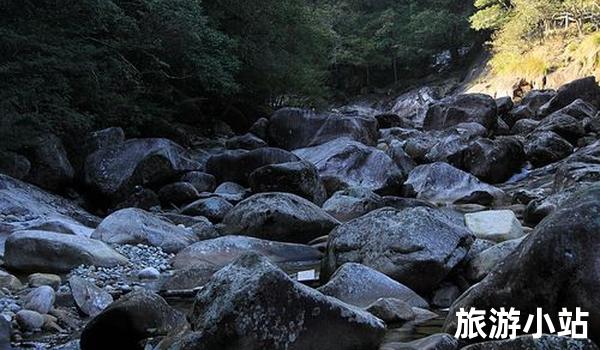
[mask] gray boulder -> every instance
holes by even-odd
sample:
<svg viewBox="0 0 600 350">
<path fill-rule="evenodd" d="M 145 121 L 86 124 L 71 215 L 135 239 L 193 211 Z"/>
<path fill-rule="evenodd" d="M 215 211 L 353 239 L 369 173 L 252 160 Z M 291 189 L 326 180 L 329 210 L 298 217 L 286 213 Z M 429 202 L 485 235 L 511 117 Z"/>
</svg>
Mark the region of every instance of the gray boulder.
<svg viewBox="0 0 600 350">
<path fill-rule="evenodd" d="M 550 131 L 545 131 L 543 132 L 536 132 L 527 137 L 524 148 L 525 153 L 527 158 L 534 166 L 539 167 L 553 163 L 565 158 L 573 153 L 574 147 L 567 141 L 554 132 Z"/>
<path fill-rule="evenodd" d="M 192 184 L 199 193 L 206 192 L 211 192 L 215 190 L 216 186 L 216 181 L 215 177 L 209 174 L 203 172 L 197 171 L 192 171 L 185 174 L 181 177 L 180 181 Z"/>
<path fill-rule="evenodd" d="M 198 169 L 200 165 L 190 159 L 184 149 L 170 140 L 153 138 L 154 139 L 131 139 L 122 143 L 103 148 L 89 155 L 85 163 L 85 182 L 91 189 L 113 201 L 121 201 L 127 198 L 133 191 L 136 186 L 162 185 L 184 173 Z"/>
<path fill-rule="evenodd" d="M 481 94 L 466 94 L 448 98 L 432 104 L 429 108 L 426 115 L 423 126 L 423 130 L 440 130 L 462 123 L 475 122 L 483 125 L 486 129 L 491 130 L 495 128 L 497 121 L 497 108 L 495 100 L 489 96 Z"/>
<path fill-rule="evenodd" d="M 176 252 L 196 242 L 198 238 L 191 230 L 180 227 L 163 220 L 153 214 L 137 208 L 127 208 L 113 213 L 104 219 L 92 234 L 92 238 L 97 239 L 110 244 L 138 244 L 140 243 L 160 247 L 167 252 Z"/>
<path fill-rule="evenodd" d="M 45 189 L 56 191 L 62 191 L 64 188 L 72 183 L 75 173 L 73 168 L 68 158 L 67 153 L 60 139 L 52 133 L 39 137 L 33 142 L 33 146 L 28 151 L 28 158 L 31 163 L 31 168 L 26 178 L 27 181 L 37 185 Z"/>
<path fill-rule="evenodd" d="M 525 136 L 529 134 L 535 130 L 540 123 L 540 121 L 529 119 L 522 119 L 517 121 L 511 129 L 510 134 L 515 135 L 521 135 Z"/>
<path fill-rule="evenodd" d="M 191 315 L 192 333 L 174 340 L 176 344 L 175 348 L 183 348 L 193 350 L 243 348 L 247 350 L 269 349 L 278 350 L 288 350 L 311 349 L 315 350 L 336 349 L 343 350 L 376 348 L 381 341 L 385 331 L 385 326 L 382 321 L 364 311 L 357 309 L 291 280 L 285 273 L 274 266 L 266 259 L 256 255 L 246 255 L 216 273 L 209 284 L 197 294 Z"/>
<path fill-rule="evenodd" d="M 516 249 L 523 240 L 523 237 L 516 239 L 505 241 L 490 247 L 476 254 L 473 258 L 469 260 L 465 268 L 465 276 L 470 280 L 475 281 L 479 281 L 482 279 Z"/>
<path fill-rule="evenodd" d="M 248 151 L 243 150 L 229 151 L 220 154 L 211 156 L 208 160 L 206 166 L 206 172 L 216 177 L 218 183 L 227 182 L 234 182 L 244 186 L 248 186 L 248 176 L 255 170 L 266 165 L 293 162 L 301 160 L 297 156 L 285 150 L 277 148 L 266 147 Z"/>
<path fill-rule="evenodd" d="M 503 137 L 493 140 L 482 138 L 470 143 L 468 147 L 449 158 L 451 164 L 474 175 L 481 180 L 490 183 L 499 183 L 504 182 L 521 169 L 525 161 L 525 155 L 522 142 L 514 137 Z"/>
<path fill-rule="evenodd" d="M 416 167 L 410 174 L 405 184 L 407 194 L 414 194 L 417 198 L 444 203 L 468 203 L 489 204 L 502 201 L 504 196 L 504 192 L 497 188 L 482 182 L 472 175 L 456 168 L 446 163 L 436 162 L 437 163 L 423 165 Z"/>
<path fill-rule="evenodd" d="M 597 83 L 595 77 L 591 76 L 573 81 L 559 88 L 556 95 L 540 108 L 540 114 L 544 115 L 548 115 L 567 106 L 579 98 L 597 108 L 600 106 L 600 88 Z"/>
<path fill-rule="evenodd" d="M 557 112 L 556 112 L 542 120 L 539 125 L 535 128 L 534 132 L 552 131 L 564 138 L 571 143 L 575 143 L 577 139 L 585 135 L 585 131 L 582 122 L 571 116 Z"/>
<path fill-rule="evenodd" d="M 82 264 L 104 267 L 110 267 L 127 264 L 128 260 L 101 241 L 78 236 L 41 231 L 19 231 L 14 233 L 7 239 L 5 249 L 5 265 L 11 269 L 32 272 L 45 272 L 56 273 L 67 272 Z"/>
<path fill-rule="evenodd" d="M 367 213 L 380 208 L 383 206 L 384 202 L 383 198 L 370 190 L 363 188 L 349 188 L 335 193 L 322 206 L 323 210 L 341 222 L 346 222 L 359 217 Z"/>
<path fill-rule="evenodd" d="M 341 225 L 330 233 L 327 254 L 322 273 L 327 276 L 331 274 L 339 267 L 348 262 L 360 263 L 379 271 L 418 292 L 431 292 L 466 255 L 474 239 L 459 218 L 448 212 L 424 207 L 401 210 L 383 208 Z"/>
<path fill-rule="evenodd" d="M 295 162 L 267 165 L 259 168 L 250 174 L 249 179 L 250 187 L 253 193 L 270 192 L 285 192 L 295 194 L 308 200 L 318 205 L 322 205 L 326 198 L 326 193 L 325 188 L 314 165 L 306 161 Z"/>
<path fill-rule="evenodd" d="M 436 161 L 448 162 L 453 157 L 465 150 L 476 140 L 486 135 L 487 131 L 484 127 L 477 123 L 462 123 L 439 132 L 440 131 L 429 132 L 429 136 L 434 140 L 433 145 L 429 148 L 425 149 L 426 153 L 424 159 L 427 163 L 438 162 Z"/>
<path fill-rule="evenodd" d="M 92 132 L 87 135 L 84 141 L 83 149 L 86 156 L 98 150 L 103 148 L 107 148 L 115 145 L 122 144 L 125 140 L 125 134 L 122 128 L 118 127 L 111 127 L 108 128 Z"/>
<path fill-rule="evenodd" d="M 597 107 L 581 99 L 578 99 L 573 102 L 567 106 L 557 111 L 557 113 L 568 115 L 580 121 L 586 118 L 591 118 L 595 116 L 598 112 Z"/>
<path fill-rule="evenodd" d="M 402 172 L 395 163 L 384 151 L 347 139 L 337 139 L 315 147 L 298 149 L 293 152 L 301 158 L 315 165 L 325 185 L 329 194 L 348 187 L 362 187 L 377 191 L 387 191 L 398 188 L 404 179 Z"/>
<path fill-rule="evenodd" d="M 71 276 L 68 281 L 73 298 L 79 310 L 85 314 L 92 317 L 96 316 L 112 303 L 113 299 L 110 294 L 97 286 L 93 283 L 86 280 L 78 276 Z"/>
<path fill-rule="evenodd" d="M 203 198 L 193 202 L 182 208 L 181 213 L 185 215 L 198 216 L 204 216 L 214 223 L 218 223 L 222 221 L 229 211 L 231 211 L 234 206 L 225 199 L 214 195 L 213 197 Z"/>
<path fill-rule="evenodd" d="M 186 326 L 185 316 L 168 305 L 165 300 L 158 295 L 144 289 L 127 294 L 106 308 L 86 325 L 81 335 L 80 348 L 85 350 L 127 349 L 142 350 L 141 341 L 147 338 L 166 335 Z"/>
<path fill-rule="evenodd" d="M 236 205 L 233 209 L 228 212 L 223 221 L 225 226 L 224 231 L 231 234 L 239 234 L 271 240 L 301 243 L 305 243 L 315 238 L 328 234 L 339 222 L 314 204 L 305 199 L 295 195 L 286 193 L 275 192 L 273 193 L 263 193 L 254 195 Z"/>
<path fill-rule="evenodd" d="M 381 298 L 393 298 L 401 301 L 413 307 L 429 308 L 429 304 L 421 297 L 409 288 L 378 271 L 361 264 L 353 263 L 345 263 L 332 275 L 329 282 L 317 289 L 322 293 L 336 298 L 346 303 L 360 307 L 366 307 L 376 302 Z"/>
<path fill-rule="evenodd" d="M 286 108 L 276 111 L 270 119 L 269 128 L 269 136 L 275 146 L 290 150 L 315 146 L 343 137 L 368 145 L 373 145 L 377 139 L 377 120 L 369 116 L 347 115 L 343 114 L 323 113 L 315 113 L 311 111 L 294 108 Z"/>
<path fill-rule="evenodd" d="M 293 271 L 313 268 L 319 264 L 323 254 L 313 247 L 305 245 L 270 241 L 250 237 L 230 235 L 196 243 L 179 252 L 172 261 L 173 267 L 177 269 L 182 269 L 192 265 L 196 267 L 211 268 L 214 272 L 227 265 L 245 253 L 252 252 L 266 257 L 272 262 L 287 271 Z"/>
<path fill-rule="evenodd" d="M 523 98 L 519 104 L 528 108 L 534 112 L 534 114 L 537 114 L 538 110 L 557 95 L 557 92 L 553 90 L 548 89 L 546 90 L 533 90 L 527 93 Z"/>
</svg>

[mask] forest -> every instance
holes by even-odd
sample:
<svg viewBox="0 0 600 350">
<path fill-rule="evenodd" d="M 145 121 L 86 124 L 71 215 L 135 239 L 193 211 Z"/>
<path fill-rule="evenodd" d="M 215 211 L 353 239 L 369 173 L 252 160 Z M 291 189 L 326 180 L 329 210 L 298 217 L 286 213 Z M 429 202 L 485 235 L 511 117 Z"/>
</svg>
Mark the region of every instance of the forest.
<svg viewBox="0 0 600 350">
<path fill-rule="evenodd" d="M 467 64 L 489 38 L 498 55 L 492 62 L 498 70 L 516 69 L 516 60 L 528 46 L 554 28 L 575 23 L 580 32 L 595 31 L 599 23 L 598 2 L 593 0 L 478 0 L 474 2 L 455 0 L 284 0 L 212 1 L 190 0 L 98 0 L 20 1 L 2 0 L 0 4 L 0 101 L 2 148 L 21 148 L 38 133 L 50 131 L 72 142 L 72 137 L 96 128 L 112 125 L 122 126 L 133 136 L 168 129 L 171 122 L 202 123 L 211 118 L 223 118 L 231 124 L 247 127 L 248 122 L 278 106 L 287 105 L 317 106 L 329 101 L 379 89 L 401 89 L 409 81 Z M 530 64 L 534 70 L 547 69 L 534 60 Z"/>
</svg>

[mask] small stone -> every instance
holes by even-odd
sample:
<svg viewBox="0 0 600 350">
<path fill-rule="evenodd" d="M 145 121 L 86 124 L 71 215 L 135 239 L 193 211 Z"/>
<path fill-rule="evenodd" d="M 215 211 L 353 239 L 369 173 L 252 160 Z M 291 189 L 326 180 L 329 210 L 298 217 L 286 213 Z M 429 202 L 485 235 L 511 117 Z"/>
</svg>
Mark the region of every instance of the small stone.
<svg viewBox="0 0 600 350">
<path fill-rule="evenodd" d="M 42 286 L 51 286 L 54 290 L 58 290 L 61 283 L 62 282 L 60 276 L 53 274 L 35 273 L 28 276 L 28 283 L 30 287 L 35 288 Z"/>
<path fill-rule="evenodd" d="M 160 277 L 160 273 L 158 269 L 151 267 L 149 267 L 139 271 L 137 275 L 139 279 L 144 280 L 150 280 L 157 279 Z M 163 267 L 165 266 L 160 266 Z"/>
<path fill-rule="evenodd" d="M 5 289 L 9 291 L 16 291 L 21 290 L 24 288 L 22 284 L 18 278 L 11 274 L 7 272 L 0 270 L 0 288 Z"/>
<path fill-rule="evenodd" d="M 16 320 L 20 327 L 25 331 L 32 331 L 39 330 L 43 326 L 44 322 L 44 317 L 39 313 L 35 311 L 27 310 L 20 310 L 16 315 Z"/>
<path fill-rule="evenodd" d="M 41 286 L 34 289 L 25 296 L 24 301 L 24 308 L 26 309 L 35 311 L 41 314 L 47 314 L 52 308 L 54 304 L 55 300 L 55 293 L 53 288 L 48 286 Z"/>
</svg>

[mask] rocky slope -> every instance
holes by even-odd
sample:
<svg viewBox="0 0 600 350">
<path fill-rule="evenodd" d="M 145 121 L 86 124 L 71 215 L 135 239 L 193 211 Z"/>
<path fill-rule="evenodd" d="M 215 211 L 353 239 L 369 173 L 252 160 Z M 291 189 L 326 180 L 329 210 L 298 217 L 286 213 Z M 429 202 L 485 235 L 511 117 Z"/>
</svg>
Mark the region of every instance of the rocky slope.
<svg viewBox="0 0 600 350">
<path fill-rule="evenodd" d="M 127 139 L 119 128 L 100 130 L 84 140 L 79 154 L 68 155 L 58 139 L 50 135 L 32 159 L 8 152 L 0 163 L 0 231 L 4 264 L 0 273 L 0 350 L 15 348 L 90 349 L 460 349 L 564 348 L 569 349 L 597 349 L 591 341 L 600 342 L 600 303 L 595 295 L 600 282 L 597 237 L 600 230 L 600 88 L 592 77 L 570 83 L 555 91 L 532 91 L 517 103 L 480 94 L 441 97 L 422 89 L 409 92 L 383 110 L 347 107 L 326 114 L 287 108 L 255 123 L 246 134 L 219 137 L 187 150 L 167 139 Z M 527 311 L 539 306 L 548 312 L 578 306 L 590 313 L 589 341 L 552 336 L 493 342 L 471 339 L 472 346 L 454 339 L 457 309 L 470 306 L 487 309 L 513 305 Z M 444 308 L 451 308 L 440 333 L 410 341 L 398 338 L 395 331 L 445 317 Z M 68 159 L 81 159 L 81 166 L 73 166 Z"/>
</svg>

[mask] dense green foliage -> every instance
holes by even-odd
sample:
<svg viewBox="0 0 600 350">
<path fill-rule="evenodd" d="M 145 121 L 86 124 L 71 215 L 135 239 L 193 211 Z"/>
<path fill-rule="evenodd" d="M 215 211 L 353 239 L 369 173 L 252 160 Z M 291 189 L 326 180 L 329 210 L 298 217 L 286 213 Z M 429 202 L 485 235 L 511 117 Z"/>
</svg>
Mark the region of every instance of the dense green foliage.
<svg viewBox="0 0 600 350">
<path fill-rule="evenodd" d="M 174 114 L 178 102 L 191 97 L 234 93 L 239 88 L 234 76 L 240 64 L 232 53 L 234 43 L 223 34 L 209 27 L 202 10 L 194 0 L 140 0 L 136 1 L 80 0 L 37 0 L 33 1 L 0 1 L 0 112 L 2 116 L 1 140 L 15 147 L 26 141 L 37 131 L 50 130 L 62 136 L 77 135 L 88 128 L 109 125 L 124 125 L 134 132 L 147 126 L 148 121 Z"/>
<path fill-rule="evenodd" d="M 340 85 L 340 79 L 357 78 L 357 70 L 364 73 L 359 76 L 359 86 L 384 85 L 409 77 L 417 77 L 431 72 L 435 60 L 435 56 L 445 52 L 449 53 L 454 63 L 459 63 L 459 51 L 472 45 L 473 38 L 469 27 L 468 18 L 472 11 L 473 4 L 468 1 L 446 0 L 408 0 L 404 1 L 388 0 L 374 0 L 368 1 L 354 0 L 328 1 L 328 8 L 332 29 L 336 36 L 332 60 L 336 81 Z M 342 86 L 352 85 L 352 82 L 343 81 Z"/>
<path fill-rule="evenodd" d="M 188 0 L 0 0 L 0 146 L 19 150 L 39 132 L 53 132 L 76 145 L 85 131 L 106 126 L 124 126 L 129 136 L 161 134 L 172 122 L 183 121 L 202 125 L 208 117 L 224 117 L 233 105 L 237 114 L 250 114 L 250 119 L 256 117 L 257 107 L 309 100 L 304 98 L 326 99 L 331 91 L 358 92 L 363 87 L 387 85 L 409 77 L 418 77 L 432 72 L 436 56 L 445 53 L 455 62 L 459 62 L 460 51 L 471 44 L 468 18 L 472 12 L 472 3 L 459 0 L 230 0 L 210 1 Z"/>
</svg>

